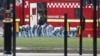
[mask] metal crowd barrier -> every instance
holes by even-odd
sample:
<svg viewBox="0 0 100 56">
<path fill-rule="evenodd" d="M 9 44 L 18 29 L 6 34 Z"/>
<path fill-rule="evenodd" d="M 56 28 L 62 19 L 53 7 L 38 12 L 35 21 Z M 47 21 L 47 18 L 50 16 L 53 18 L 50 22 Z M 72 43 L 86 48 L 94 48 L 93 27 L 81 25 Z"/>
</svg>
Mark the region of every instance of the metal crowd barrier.
<svg viewBox="0 0 100 56">
<path fill-rule="evenodd" d="M 4 34 L 5 36 L 4 36 L 4 44 L 5 46 L 4 46 L 4 54 L 5 54 L 5 56 L 11 55 L 13 53 L 13 56 L 16 56 L 16 36 L 15 36 L 15 28 L 16 28 L 16 25 L 15 25 L 15 0 L 13 1 L 13 27 L 14 29 L 13 29 L 13 38 L 11 38 L 11 34 L 10 33 L 11 33 L 11 27 L 10 26 L 11 26 L 11 23 L 8 23 L 8 22 L 11 22 L 7 19 L 7 21 L 5 21 L 6 23 L 5 23 L 5 30 L 4 30 Z M 93 33 L 94 35 L 93 35 L 93 56 L 97 56 L 97 35 L 96 35 L 98 33 L 96 32 L 96 24 L 97 22 L 96 22 L 97 17 L 96 16 L 97 13 L 96 13 L 96 4 L 97 4 L 97 0 L 93 0 L 93 5 L 94 7 L 93 8 L 95 9 L 93 10 Z M 68 55 L 68 52 L 67 52 L 68 50 L 67 50 L 67 47 L 68 45 L 67 45 L 67 37 L 69 37 L 67 36 L 68 31 L 67 28 L 69 28 L 67 27 L 67 14 L 64 14 L 65 17 L 64 16 L 65 32 L 64 32 L 64 56 L 67 56 Z M 83 28 L 83 25 L 82 25 L 83 23 L 82 23 L 83 21 L 82 20 L 83 13 L 82 13 L 82 2 L 83 0 L 80 0 L 80 4 L 81 4 L 81 6 L 80 6 L 80 27 L 81 27 L 81 32 L 80 32 L 80 42 L 79 43 L 80 43 L 80 46 L 79 46 L 79 55 L 82 56 L 82 39 L 83 37 L 82 37 L 82 32 L 83 31 L 82 28 Z M 11 49 L 11 46 L 12 46 L 11 44 L 11 39 L 13 39 L 13 49 Z M 7 8 L 9 10 L 9 6 L 8 6 L 8 8 Z M 7 31 L 10 30 L 9 32 L 6 32 Z M 9 3 L 7 5 L 9 5 Z M 8 38 L 10 38 L 8 39 Z M 8 1 L 8 0 L 7 0 Z M 8 26 L 9 26 L 9 27 Z M 10 33 L 9 32 L 10 32 Z"/>
</svg>

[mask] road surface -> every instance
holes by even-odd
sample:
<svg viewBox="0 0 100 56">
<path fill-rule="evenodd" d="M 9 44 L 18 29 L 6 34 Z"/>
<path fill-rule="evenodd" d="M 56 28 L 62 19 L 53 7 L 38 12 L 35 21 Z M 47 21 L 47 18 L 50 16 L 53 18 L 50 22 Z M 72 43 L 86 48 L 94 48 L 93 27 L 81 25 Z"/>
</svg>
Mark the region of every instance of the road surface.
<svg viewBox="0 0 100 56">
<path fill-rule="evenodd" d="M 17 53 L 16 56 L 64 56 L 64 54 L 62 53 Z M 70 53 L 70 54 L 67 55 L 69 56 L 79 56 L 79 54 L 74 54 Z M 93 54 L 84 54 L 81 56 L 93 56 Z M 4 56 L 3 53 L 0 53 L 0 56 Z M 97 55 L 100 56 L 100 54 Z"/>
</svg>

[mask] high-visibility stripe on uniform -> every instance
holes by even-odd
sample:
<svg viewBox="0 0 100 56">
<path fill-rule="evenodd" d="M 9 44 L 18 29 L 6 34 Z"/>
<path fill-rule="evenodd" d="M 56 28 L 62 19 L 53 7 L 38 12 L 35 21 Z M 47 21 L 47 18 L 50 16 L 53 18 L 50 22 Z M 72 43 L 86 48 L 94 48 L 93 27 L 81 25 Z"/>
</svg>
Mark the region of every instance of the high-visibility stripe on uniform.
<svg viewBox="0 0 100 56">
<path fill-rule="evenodd" d="M 15 21 L 20 21 L 20 19 L 18 18 L 16 18 Z"/>
<path fill-rule="evenodd" d="M 19 32 L 19 22 L 16 22 L 16 32 Z"/>
<path fill-rule="evenodd" d="M 78 30 L 78 34 L 81 34 L 81 27 L 79 25 Z"/>
<path fill-rule="evenodd" d="M 12 22 L 14 20 L 11 18 L 6 18 L 2 21 L 5 22 Z M 18 18 L 16 18 L 15 21 L 20 22 L 20 19 Z M 6 20 L 5 21 L 5 19 L 6 19 Z M 8 20 L 7 21 L 7 19 L 8 19 Z"/>
<path fill-rule="evenodd" d="M 12 19 L 10 18 L 6 18 L 2 21 L 5 23 L 9 23 L 12 22 Z"/>
<path fill-rule="evenodd" d="M 71 31 L 70 30 L 70 25 L 67 21 L 67 32 Z"/>
</svg>

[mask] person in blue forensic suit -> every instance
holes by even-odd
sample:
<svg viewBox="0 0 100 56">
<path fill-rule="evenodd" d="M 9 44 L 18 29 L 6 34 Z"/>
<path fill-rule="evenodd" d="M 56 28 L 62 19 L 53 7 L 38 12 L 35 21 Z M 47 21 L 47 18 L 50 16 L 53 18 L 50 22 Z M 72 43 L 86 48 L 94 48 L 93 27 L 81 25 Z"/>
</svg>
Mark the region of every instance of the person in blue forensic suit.
<svg viewBox="0 0 100 56">
<path fill-rule="evenodd" d="M 77 33 L 78 29 L 77 27 L 70 27 L 70 31 L 68 32 L 68 36 L 74 38 L 75 38 Z"/>
</svg>

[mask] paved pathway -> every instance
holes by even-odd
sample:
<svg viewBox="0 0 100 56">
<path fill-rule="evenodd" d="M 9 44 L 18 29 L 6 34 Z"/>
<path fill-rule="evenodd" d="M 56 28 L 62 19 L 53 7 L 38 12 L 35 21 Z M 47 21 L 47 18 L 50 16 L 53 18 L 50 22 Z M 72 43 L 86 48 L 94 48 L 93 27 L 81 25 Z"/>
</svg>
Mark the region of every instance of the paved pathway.
<svg viewBox="0 0 100 56">
<path fill-rule="evenodd" d="M 3 34 L 3 30 L 1 26 L 0 28 L 0 36 L 4 35 Z"/>
<path fill-rule="evenodd" d="M 64 56 L 64 54 L 62 53 L 17 53 L 17 55 L 15 56 Z M 68 56 L 79 56 L 79 54 L 68 54 Z M 93 54 L 84 54 L 81 56 L 93 56 Z M 0 53 L 0 56 L 3 56 L 3 53 Z M 97 55 L 100 56 L 100 54 Z"/>
</svg>

